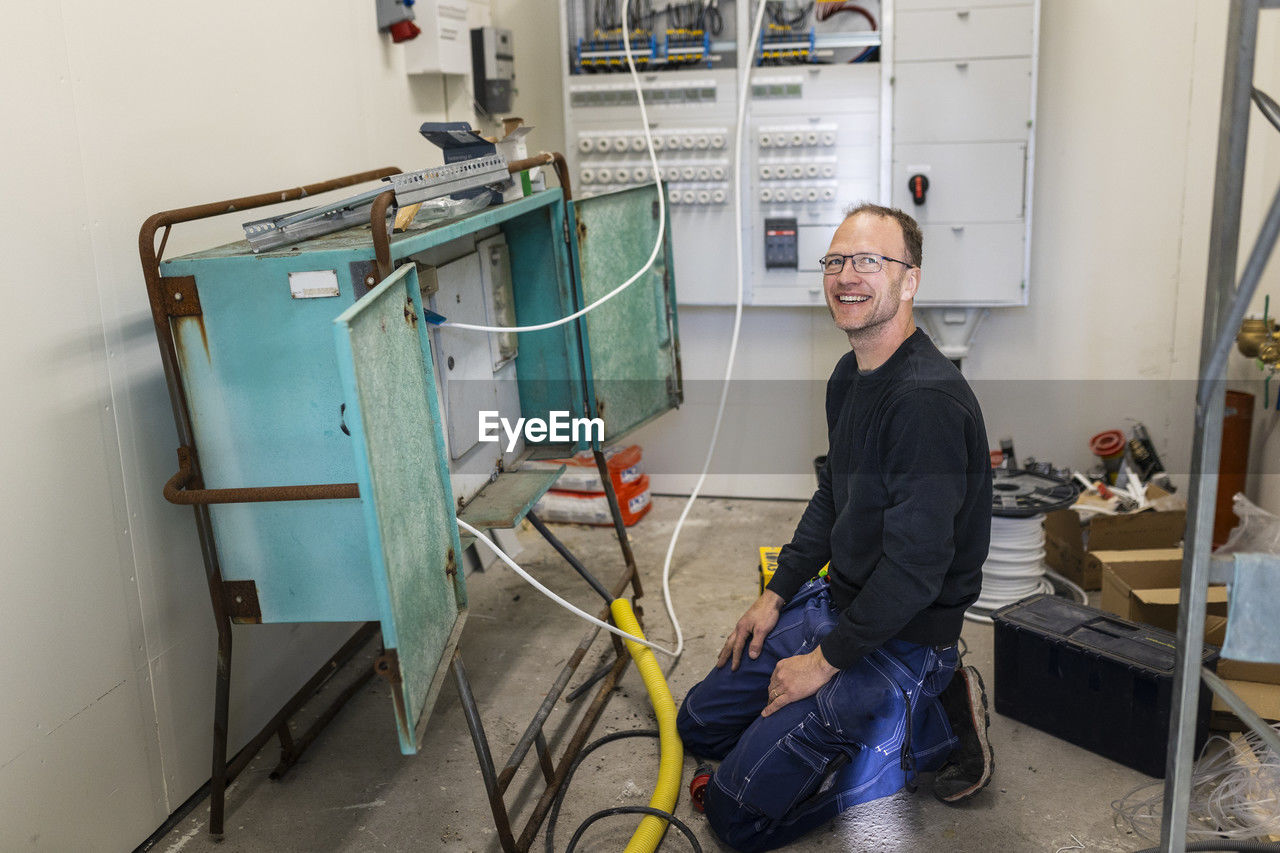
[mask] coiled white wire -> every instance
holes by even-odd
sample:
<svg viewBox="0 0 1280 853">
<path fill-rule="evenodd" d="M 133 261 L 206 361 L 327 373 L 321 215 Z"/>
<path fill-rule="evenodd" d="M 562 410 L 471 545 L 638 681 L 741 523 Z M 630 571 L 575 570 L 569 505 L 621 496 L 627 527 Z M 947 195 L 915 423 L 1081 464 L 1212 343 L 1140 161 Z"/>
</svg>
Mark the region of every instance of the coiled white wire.
<svg viewBox="0 0 1280 853">
<path fill-rule="evenodd" d="M 965 615 L 969 620 L 989 623 L 991 612 L 1039 592 L 1053 592 L 1053 585 L 1045 575 L 1043 514 L 1027 518 L 993 517 L 991 521 L 991 542 L 988 556 L 982 567 L 983 583 L 980 597 Z"/>
<path fill-rule="evenodd" d="M 1280 834 L 1280 757 L 1255 733 L 1251 731 L 1237 739 L 1215 735 L 1209 739 L 1193 769 L 1188 815 L 1187 839 L 1192 840 L 1237 841 Z M 1111 804 L 1116 828 L 1127 829 L 1149 840 L 1158 840 L 1161 830 L 1164 782 L 1158 781 L 1140 786 Z M 1280 723 L 1272 727 L 1280 731 Z"/>
</svg>

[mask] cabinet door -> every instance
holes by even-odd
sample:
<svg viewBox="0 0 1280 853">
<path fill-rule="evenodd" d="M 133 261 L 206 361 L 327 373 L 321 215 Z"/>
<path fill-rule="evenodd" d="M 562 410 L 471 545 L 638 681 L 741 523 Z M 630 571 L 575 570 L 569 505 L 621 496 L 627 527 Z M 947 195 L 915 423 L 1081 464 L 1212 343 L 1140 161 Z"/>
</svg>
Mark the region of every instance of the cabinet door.
<svg viewBox="0 0 1280 853">
<path fill-rule="evenodd" d="M 584 316 L 589 375 L 597 415 L 604 420 L 606 441 L 613 441 L 648 420 L 677 406 L 682 400 L 674 276 L 672 270 L 669 221 L 655 260 L 637 281 L 609 301 Z M 576 252 L 584 306 L 612 291 L 642 268 L 653 252 L 659 232 L 658 187 L 648 185 L 573 202 Z M 733 246 L 708 247 L 706 251 L 720 254 L 731 267 Z"/>
<path fill-rule="evenodd" d="M 924 256 L 921 285 L 916 298 L 916 305 L 1025 305 L 1024 271 L 1025 249 L 1025 225 L 1021 221 L 1008 223 L 985 223 L 957 225 L 923 224 Z"/>
<path fill-rule="evenodd" d="M 894 205 L 907 211 L 921 223 L 996 222 L 1023 218 L 1027 147 L 1025 143 L 956 143 L 952 144 L 902 145 L 895 147 L 893 195 Z M 925 175 L 929 182 L 924 203 L 916 206 L 909 190 L 910 179 L 917 174 Z"/>
<path fill-rule="evenodd" d="M 1032 49 L 1034 9 L 1032 5 L 971 9 L 967 8 L 919 11 L 900 11 L 895 22 L 895 61 L 966 59 L 1030 56 Z"/>
<path fill-rule="evenodd" d="M 465 615 L 465 591 L 457 557 L 460 549 L 431 356 L 415 266 L 408 263 L 334 320 L 339 368 L 346 402 L 345 421 L 351 436 L 386 655 L 378 667 L 390 679 L 401 751 L 415 754 L 462 628 Z"/>
<path fill-rule="evenodd" d="M 998 6 L 1033 6 L 1033 0 L 895 0 L 894 5 L 895 14 L 900 14 L 907 11 L 931 9 L 944 9 L 950 11 L 961 11 L 980 8 Z"/>
<path fill-rule="evenodd" d="M 1027 138 L 1031 99 L 1031 60 L 1026 58 L 897 63 L 894 70 L 894 144 L 938 142 L 1022 141 Z"/>
</svg>

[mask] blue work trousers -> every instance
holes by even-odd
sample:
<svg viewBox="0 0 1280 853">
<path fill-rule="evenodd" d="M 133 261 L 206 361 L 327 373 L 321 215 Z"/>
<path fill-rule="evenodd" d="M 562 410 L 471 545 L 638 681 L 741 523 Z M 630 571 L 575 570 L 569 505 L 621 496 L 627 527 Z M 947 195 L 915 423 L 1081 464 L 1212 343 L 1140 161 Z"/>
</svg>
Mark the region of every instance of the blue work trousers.
<svg viewBox="0 0 1280 853">
<path fill-rule="evenodd" d="M 793 840 L 854 805 L 896 793 L 919 772 L 937 769 L 957 742 L 937 697 L 958 666 L 956 645 L 935 648 L 892 639 L 849 668 L 840 671 L 813 696 L 789 704 L 766 718 L 759 714 L 767 704 L 769 679 L 778 660 L 812 651 L 837 622 L 825 580 L 817 579 L 804 586 L 784 609 L 755 661 L 744 653 L 738 670 L 715 668 L 686 695 L 676 722 L 687 752 L 721 761 L 706 790 L 706 817 L 719 839 L 745 853 L 774 849 Z"/>
</svg>

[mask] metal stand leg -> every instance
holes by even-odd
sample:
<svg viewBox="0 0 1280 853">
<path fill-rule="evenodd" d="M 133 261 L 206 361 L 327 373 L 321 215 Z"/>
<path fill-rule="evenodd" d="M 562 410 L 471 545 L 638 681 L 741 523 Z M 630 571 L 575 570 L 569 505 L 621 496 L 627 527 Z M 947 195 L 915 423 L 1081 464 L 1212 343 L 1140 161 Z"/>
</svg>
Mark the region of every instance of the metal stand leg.
<svg viewBox="0 0 1280 853">
<path fill-rule="evenodd" d="M 619 641 L 614 643 L 615 658 L 558 761 L 554 760 L 542 729 L 572 676 L 601 631 L 599 627 L 590 627 L 562 669 L 516 746 L 500 771 L 496 768 L 477 705 L 463 665 L 460 649 L 454 651 L 451 664 L 461 703 L 476 754 L 502 848 L 507 853 L 527 853 L 568 773 L 599 718 L 628 663 L 629 657 Z M 546 787 L 517 839 L 513 837 L 512 818 L 505 805 L 504 797 L 530 749 L 534 749 Z M 630 571 L 619 576 L 606 598 L 610 600 L 623 594 L 632 580 Z M 600 613 L 602 620 L 610 615 L 607 609 Z"/>
<path fill-rule="evenodd" d="M 292 766 L 349 699 L 373 676 L 372 668 L 358 677 L 329 704 L 306 731 L 295 740 L 289 730 L 289 721 L 302 706 L 378 632 L 378 622 L 367 622 L 303 685 L 262 729 L 229 761 L 227 755 L 231 660 L 231 632 L 229 621 L 224 632 L 220 632 L 216 691 L 212 773 L 210 781 L 210 835 L 217 842 L 223 837 L 226 789 L 273 736 L 281 740 L 281 758 L 269 778 L 278 779 Z"/>
<path fill-rule="evenodd" d="M 616 492 L 608 467 L 607 460 L 598 444 L 593 446 L 593 453 L 606 495 L 620 548 L 630 575 L 634 598 L 639 598 L 644 595 L 626 527 L 621 512 Z M 641 612 L 637 607 L 637 617 Z"/>
<path fill-rule="evenodd" d="M 474 746 L 502 848 L 507 853 L 515 853 L 516 848 L 507 811 L 497 784 L 497 776 L 481 718 L 459 653 L 456 649 L 451 664 L 464 713 Z"/>
<path fill-rule="evenodd" d="M 227 753 L 232 639 L 229 621 L 224 619 L 224 624 L 219 626 L 214 715 L 213 750 L 210 795 L 210 817 L 209 832 L 214 841 L 222 841 L 224 830 L 225 793 L 228 782 L 227 775 Z"/>
</svg>

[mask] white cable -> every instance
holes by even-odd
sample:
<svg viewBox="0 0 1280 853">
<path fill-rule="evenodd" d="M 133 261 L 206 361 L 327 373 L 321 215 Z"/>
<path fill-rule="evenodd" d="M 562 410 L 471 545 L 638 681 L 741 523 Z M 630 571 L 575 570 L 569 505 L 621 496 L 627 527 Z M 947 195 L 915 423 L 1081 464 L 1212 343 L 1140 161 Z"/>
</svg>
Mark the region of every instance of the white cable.
<svg viewBox="0 0 1280 853">
<path fill-rule="evenodd" d="M 654 185 L 658 190 L 658 232 L 651 254 L 646 262 L 638 271 L 616 288 L 585 307 L 555 321 L 527 326 L 485 326 L 445 321 L 440 325 L 452 328 L 484 332 L 509 333 L 533 332 L 553 328 L 571 322 L 608 301 L 634 283 L 652 267 L 662 250 L 665 231 L 666 202 L 661 183 L 661 172 L 657 161 L 640 82 L 631 51 L 629 28 L 626 24 L 629 0 L 623 0 L 622 12 L 624 45 L 628 64 L 637 96 L 643 129 L 650 161 L 654 176 Z"/>
<path fill-rule="evenodd" d="M 735 130 L 733 194 L 735 249 L 738 273 L 734 322 L 723 385 L 709 448 L 699 477 L 679 517 L 664 559 L 662 588 L 667 611 L 676 633 L 675 657 L 679 657 L 683 651 L 683 634 L 675 614 L 670 591 L 670 574 L 673 555 L 683 525 L 705 481 L 716 446 L 725 408 L 739 338 L 744 296 L 744 285 L 741 200 L 740 195 L 743 134 L 746 114 L 746 101 L 752 64 L 749 58 L 739 84 L 739 98 Z M 749 50 L 753 52 L 760 35 L 766 4 L 765 0 L 760 1 L 749 44 Z M 624 0 L 624 16 L 628 1 Z"/>
<path fill-rule="evenodd" d="M 479 530 L 461 519 L 457 519 L 457 525 L 475 536 L 488 547 L 517 574 L 549 598 L 584 619 L 616 635 L 643 645 L 669 656 L 676 657 L 675 653 L 645 639 L 632 635 L 589 614 L 567 601 L 549 589 L 522 568 L 498 546 Z"/>
<path fill-rule="evenodd" d="M 738 271 L 734 322 L 723 385 L 710 443 L 701 473 L 677 521 L 664 559 L 662 587 L 665 607 L 677 638 L 675 650 L 671 651 L 627 634 L 594 618 L 565 601 L 537 582 L 487 538 L 461 520 L 457 523 L 476 535 L 508 565 L 546 595 L 591 622 L 678 659 L 683 651 L 683 633 L 675 613 L 670 590 L 670 569 L 675 548 L 684 523 L 705 481 L 717 443 L 727 398 L 739 338 L 744 295 L 744 273 L 742 267 L 742 218 L 740 194 L 743 134 L 745 122 L 748 85 L 752 66 L 748 60 L 740 82 L 735 131 L 733 195 L 735 250 Z M 492 327 L 444 323 L 454 328 L 491 332 L 534 331 L 553 327 L 571 321 L 600 305 L 631 284 L 652 265 L 661 246 L 665 216 L 665 201 L 660 184 L 660 172 L 649 126 L 643 94 L 631 51 L 627 18 L 629 0 L 623 0 L 622 14 L 625 50 L 640 109 L 649 157 L 659 189 L 659 236 L 648 263 L 630 279 L 594 303 L 560 320 L 541 325 L 521 327 Z M 750 38 L 751 50 L 759 39 L 766 3 L 761 0 Z"/>
</svg>

